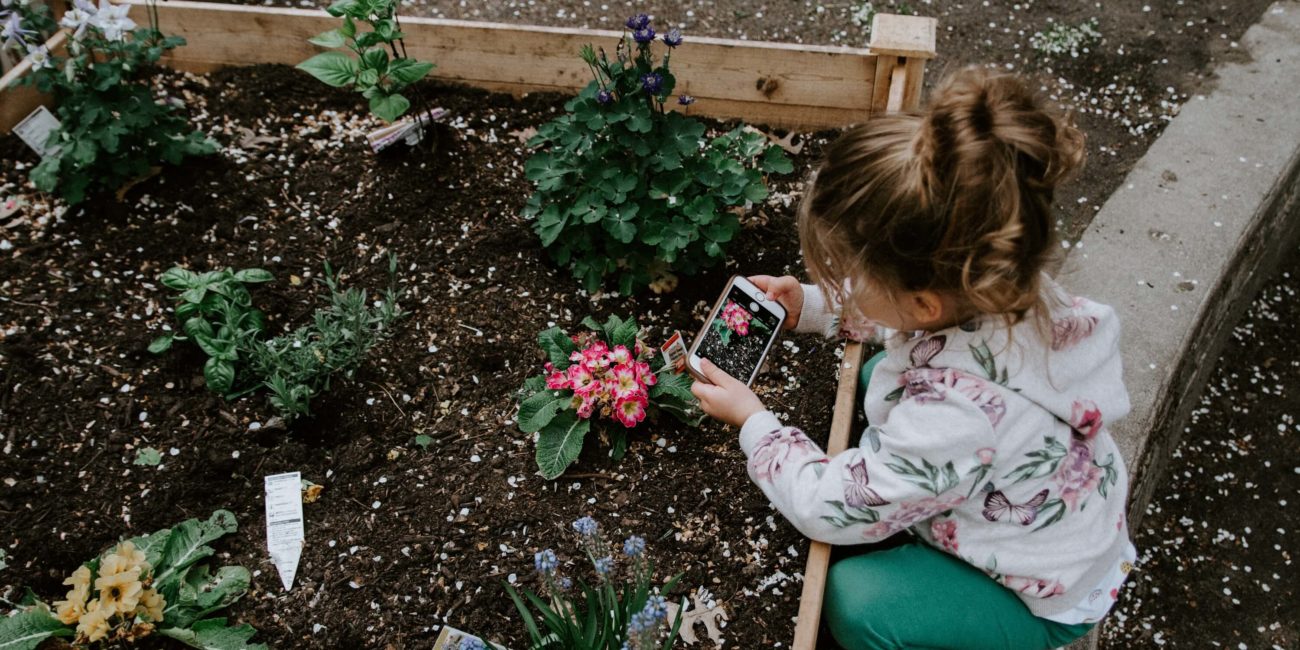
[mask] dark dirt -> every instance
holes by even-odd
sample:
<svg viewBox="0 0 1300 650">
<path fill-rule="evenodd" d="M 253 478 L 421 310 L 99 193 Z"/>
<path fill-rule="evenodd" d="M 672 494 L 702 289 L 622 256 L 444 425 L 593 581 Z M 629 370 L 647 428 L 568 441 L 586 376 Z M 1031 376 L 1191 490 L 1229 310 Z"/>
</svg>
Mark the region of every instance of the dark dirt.
<svg viewBox="0 0 1300 650">
<path fill-rule="evenodd" d="M 523 177 L 524 148 L 514 133 L 548 119 L 564 98 L 531 96 L 520 101 L 476 91 L 429 87 L 456 116 L 437 154 L 400 151 L 374 158 L 360 136 L 376 124 L 360 115 L 353 95 L 324 91 L 314 80 L 287 67 L 258 67 L 169 82 L 200 111 L 199 124 L 238 149 L 172 169 L 133 188 L 124 204 L 104 198 L 35 225 L 49 207 L 34 193 L 27 223 L 9 225 L 0 235 L 14 247 L 2 257 L 0 416 L 0 511 L 9 566 L 0 576 L 10 599 L 21 584 L 52 600 L 62 596 L 62 577 L 114 540 L 224 508 L 235 512 L 243 529 L 218 545 L 224 560 L 256 570 L 252 593 L 230 613 L 261 630 L 258 639 L 279 647 L 370 648 L 427 646 L 443 621 L 522 647 L 522 628 L 500 585 L 513 576 L 531 585 L 534 552 L 552 546 L 578 575 L 588 575 L 567 525 L 586 513 L 601 521 L 615 542 L 632 533 L 645 536 L 662 574 L 684 571 L 683 587 L 706 586 L 744 624 L 729 628 L 729 644 L 764 648 L 791 637 L 799 585 L 785 577 L 802 571 L 805 543 L 750 484 L 733 432 L 714 426 L 691 430 L 669 418 L 641 426 L 621 464 L 595 442 L 560 481 L 545 482 L 536 477 L 532 441 L 514 426 L 512 392 L 542 368 L 535 334 L 555 323 L 572 329 L 588 313 L 636 315 L 657 345 L 671 328 L 694 334 L 730 273 L 797 272 L 792 210 L 782 202 L 817 154 L 817 138 L 797 158 L 798 173 L 777 183 L 771 204 L 755 209 L 731 249 L 733 264 L 692 279 L 671 295 L 593 301 L 549 262 L 519 210 L 531 187 Z M 175 263 L 198 269 L 263 266 L 278 279 L 253 291 L 275 329 L 299 325 L 319 299 L 322 263 L 344 269 L 346 285 L 381 287 L 389 251 L 397 253 L 412 315 L 357 373 L 314 402 L 315 416 L 284 431 L 247 431 L 273 414 L 260 397 L 225 403 L 201 386 L 202 353 L 185 345 L 159 358 L 144 349 L 164 324 L 173 325 L 169 293 L 155 278 Z M 828 428 L 838 345 L 801 339 L 774 347 L 769 373 L 755 382 L 766 403 L 817 433 Z M 264 547 L 262 476 L 295 469 L 325 488 L 320 501 L 306 506 L 308 540 L 294 590 L 284 595 Z M 0 192 L 22 186 L 34 157 L 12 136 L 0 139 Z M 164 463 L 156 468 L 131 464 L 144 446 L 162 451 Z M 434 439 L 426 451 L 412 442 L 420 433 Z"/>
<path fill-rule="evenodd" d="M 928 67 L 925 86 L 932 87 L 945 72 L 969 65 L 988 65 L 1032 76 L 1049 96 L 1075 115 L 1088 140 L 1089 163 L 1075 180 L 1059 189 L 1057 204 L 1061 230 L 1067 239 L 1075 241 L 1097 211 L 1184 103 L 1213 88 L 1212 66 L 1221 61 L 1245 58 L 1237 40 L 1259 18 L 1271 0 L 1176 0 L 1130 0 L 1101 4 L 1062 0 L 972 0 L 958 1 L 871 2 L 877 11 L 932 16 L 938 20 L 937 58 Z M 864 2 L 717 0 L 627 0 L 602 4 L 581 0 L 505 0 L 497 2 L 467 2 L 463 0 L 406 0 L 403 15 L 621 30 L 627 16 L 641 11 L 653 15 L 660 30 L 677 26 L 687 35 L 864 47 L 869 39 L 867 29 L 852 19 Z M 1035 33 L 1048 31 L 1054 24 L 1077 25 L 1095 17 L 1102 39 L 1075 58 L 1068 54 L 1045 56 L 1030 46 Z M 240 3 L 303 7 L 297 0 L 236 1 Z M 306 0 L 305 5 L 327 6 L 333 0 Z"/>
<path fill-rule="evenodd" d="M 1126 584 L 1116 611 L 1108 620 L 1105 648 L 1228 648 L 1279 649 L 1300 647 L 1300 569 L 1296 564 L 1300 495 L 1300 461 L 1295 458 L 1300 431 L 1300 348 L 1295 335 L 1300 316 L 1300 249 L 1296 249 L 1261 290 L 1217 362 L 1217 367 L 1183 440 L 1166 469 L 1168 479 L 1155 496 L 1134 538 L 1141 556 L 1135 577 Z"/>
</svg>

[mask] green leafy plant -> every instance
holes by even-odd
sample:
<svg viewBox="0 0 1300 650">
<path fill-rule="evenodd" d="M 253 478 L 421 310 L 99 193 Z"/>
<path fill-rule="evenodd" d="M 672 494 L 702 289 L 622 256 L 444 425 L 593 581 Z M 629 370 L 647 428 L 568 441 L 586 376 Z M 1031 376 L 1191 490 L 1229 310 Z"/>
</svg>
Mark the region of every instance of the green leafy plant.
<svg viewBox="0 0 1300 650">
<path fill-rule="evenodd" d="M 510 583 L 504 586 L 522 618 L 533 650 L 666 650 L 673 647 L 682 625 L 681 610 L 670 620 L 666 598 L 659 594 L 672 592 L 681 575 L 670 578 L 661 591 L 653 588 L 653 564 L 646 556 L 646 540 L 632 535 L 623 544 L 621 560 L 627 566 L 622 571 L 595 521 L 587 516 L 573 522 L 581 551 L 591 563 L 597 578 L 597 584 L 579 582 L 575 589 L 572 579 L 559 575 L 560 560 L 550 548 L 535 554 L 535 567 L 544 586 L 548 600 L 527 589 L 521 595 Z M 529 604 L 536 613 L 529 612 Z"/>
<path fill-rule="evenodd" d="M 16 39 L 32 61 L 32 73 L 22 80 L 55 97 L 55 114 L 62 124 L 50 134 L 45 157 L 31 172 L 31 181 L 42 191 L 53 192 L 72 205 L 82 202 L 89 193 L 118 190 L 163 163 L 178 164 L 186 157 L 214 153 L 219 146 L 202 132 L 194 130 L 180 111 L 182 105 L 176 97 L 159 100 L 151 86 L 159 59 L 167 52 L 186 43 L 182 37 L 166 36 L 159 30 L 154 3 L 147 5 L 149 25 L 140 28 L 126 15 L 131 6 L 103 3 L 97 8 L 84 0 L 77 0 L 59 24 L 73 31 L 63 58 L 37 42 L 36 37 L 53 29 L 54 23 L 47 7 L 32 3 L 15 3 L 14 8 L 31 27 Z"/>
<path fill-rule="evenodd" d="M 208 388 L 231 400 L 266 387 L 271 405 L 286 422 L 310 414 L 310 401 L 330 386 L 331 379 L 339 373 L 349 378 L 371 349 L 391 335 L 393 324 L 404 315 L 398 303 L 402 292 L 396 288 L 396 257 L 389 257 L 390 285 L 377 305 L 371 306 L 368 291 L 352 288 L 342 290 L 337 275 L 326 262 L 324 283 L 328 291 L 329 305 L 315 311 L 311 322 L 286 334 L 266 339 L 266 315 L 252 306 L 252 297 L 246 285 L 271 281 L 273 276 L 263 269 L 225 270 L 196 273 L 177 267 L 162 274 L 161 283 L 178 292 L 175 314 L 182 324 L 182 333 L 170 332 L 154 340 L 148 349 L 156 354 L 167 351 L 175 341 L 191 338 L 209 356 L 203 368 Z"/>
<path fill-rule="evenodd" d="M 1086 52 L 1088 46 L 1100 40 L 1102 35 L 1097 28 L 1098 24 L 1096 19 L 1092 18 L 1076 26 L 1072 26 L 1061 23 L 1054 24 L 1047 32 L 1036 32 L 1030 39 L 1031 46 L 1035 51 L 1044 56 L 1053 56 L 1067 54 L 1076 59 L 1082 52 Z"/>
<path fill-rule="evenodd" d="M 627 449 L 627 430 L 636 427 L 653 410 L 665 411 L 686 422 L 691 422 L 695 400 L 690 391 L 692 381 L 688 375 L 666 370 L 664 359 L 640 339 L 640 329 L 634 320 L 611 316 L 603 325 L 589 316 L 581 323 L 591 331 L 570 336 L 557 326 L 541 332 L 537 340 L 547 357 L 544 374 L 527 378 L 520 392 L 519 427 L 526 433 L 538 433 L 536 460 L 542 476 L 549 480 L 558 477 L 580 454 L 594 416 L 615 420 L 623 426 L 602 430 L 602 438 L 613 438 L 611 456 L 620 460 Z"/>
<path fill-rule="evenodd" d="M 388 122 L 396 121 L 410 109 L 412 103 L 403 93 L 413 84 L 426 76 L 435 66 L 431 63 L 418 61 L 407 56 L 403 35 L 396 11 L 400 0 L 339 0 L 326 9 L 331 16 L 343 18 L 343 26 L 322 33 L 308 40 L 313 44 L 334 50 L 344 48 L 352 53 L 333 51 L 320 53 L 296 66 L 332 87 L 353 87 L 368 100 L 371 113 Z M 416 90 L 416 98 L 421 104 L 421 113 L 427 113 L 427 107 Z M 368 25 L 371 31 L 359 31 L 359 24 Z"/>
<path fill-rule="evenodd" d="M 267 645 L 247 643 L 256 632 L 250 625 L 228 626 L 227 619 L 211 616 L 239 600 L 250 587 L 250 571 L 240 566 L 223 566 L 214 573 L 205 561 L 216 552 L 208 544 L 238 529 L 233 513 L 219 509 L 206 521 L 191 519 L 173 527 L 122 542 L 82 565 L 63 583 L 71 587 L 64 600 L 56 601 L 52 607 L 36 599 L 30 592 L 18 613 L 0 620 L 0 648 L 7 650 L 32 650 L 51 637 L 72 637 L 74 647 L 120 647 L 133 644 L 155 633 L 203 650 L 265 650 Z"/>
<path fill-rule="evenodd" d="M 708 140 L 704 123 L 665 107 L 677 84 L 670 70 L 671 50 L 682 44 L 682 35 L 674 29 L 661 37 L 669 50 L 658 60 L 651 49 L 656 36 L 648 18 L 642 15 L 631 18 L 613 60 L 587 46 L 580 52 L 596 78 L 565 106 L 566 114 L 542 126 L 528 144 L 537 150 L 525 165 L 526 176 L 537 188 L 524 207 L 525 216 L 535 219 L 534 228 L 553 260 L 569 269 L 591 292 L 599 288 L 609 276 L 617 276 L 619 291 L 629 293 L 676 272 L 689 275 L 725 259 L 725 246 L 741 228 L 735 209 L 763 201 L 768 195 L 764 174 L 792 172 L 793 165 L 778 146 L 770 145 L 765 135 L 741 128 Z M 675 102 L 685 108 L 695 100 L 683 94 Z"/>
</svg>

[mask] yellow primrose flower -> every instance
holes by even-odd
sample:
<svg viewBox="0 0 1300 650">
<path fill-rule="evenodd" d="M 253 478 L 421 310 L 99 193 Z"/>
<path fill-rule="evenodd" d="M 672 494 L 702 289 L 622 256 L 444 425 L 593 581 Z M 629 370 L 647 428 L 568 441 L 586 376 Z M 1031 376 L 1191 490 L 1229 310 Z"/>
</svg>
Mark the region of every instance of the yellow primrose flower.
<svg viewBox="0 0 1300 650">
<path fill-rule="evenodd" d="M 100 575 L 113 575 L 130 571 L 137 568 L 146 573 L 150 570 L 144 552 L 137 549 L 132 542 L 126 541 L 118 545 L 112 552 L 105 556 L 100 566 Z"/>
<path fill-rule="evenodd" d="M 70 625 L 76 623 L 85 612 L 85 604 L 89 595 L 91 574 L 89 568 L 85 566 L 81 566 L 68 578 L 63 581 L 64 585 L 72 586 L 71 590 L 67 592 L 66 599 L 54 603 L 56 610 L 56 616 L 63 624 Z"/>
<path fill-rule="evenodd" d="M 139 603 L 135 611 L 136 615 L 144 615 L 152 622 L 157 623 L 162 621 L 165 604 L 165 598 L 154 589 L 149 589 L 144 591 L 140 598 Z"/>
<path fill-rule="evenodd" d="M 126 614 L 134 612 L 143 594 L 143 586 L 139 580 L 139 568 L 130 571 L 107 576 L 101 575 L 95 582 L 95 586 L 99 593 L 99 601 L 102 607 L 111 613 Z"/>
<path fill-rule="evenodd" d="M 101 606 L 97 599 L 89 603 L 86 614 L 81 615 L 77 629 L 77 640 L 89 643 L 97 642 L 105 637 L 111 629 L 108 619 L 112 616 L 113 610 Z"/>
</svg>

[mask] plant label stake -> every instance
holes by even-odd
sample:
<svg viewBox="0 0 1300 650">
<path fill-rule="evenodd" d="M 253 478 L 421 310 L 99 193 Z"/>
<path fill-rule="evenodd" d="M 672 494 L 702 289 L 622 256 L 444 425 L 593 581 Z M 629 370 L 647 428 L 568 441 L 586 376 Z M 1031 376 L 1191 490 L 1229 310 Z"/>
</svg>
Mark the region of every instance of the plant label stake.
<svg viewBox="0 0 1300 650">
<path fill-rule="evenodd" d="M 704 603 L 708 600 L 697 593 L 693 596 L 694 606 L 688 611 L 681 612 L 682 620 L 679 632 L 681 640 L 688 645 L 694 645 L 700 642 L 696 634 L 695 626 L 700 623 L 704 624 L 708 638 L 713 641 L 716 647 L 722 647 L 722 635 L 719 624 L 729 620 L 726 610 L 719 604 L 710 609 Z M 665 604 L 668 610 L 668 620 L 672 622 L 676 618 L 681 607 L 675 603 L 670 602 Z"/>
<path fill-rule="evenodd" d="M 302 480 L 299 472 L 265 476 L 267 547 L 285 590 L 290 590 L 295 577 L 305 538 L 302 503 Z"/>
<path fill-rule="evenodd" d="M 433 644 L 432 650 L 457 650 L 461 647 L 463 642 L 473 640 L 478 640 L 484 643 L 484 646 L 492 650 L 505 650 L 504 646 L 500 646 L 489 643 L 480 637 L 467 633 L 448 625 L 444 625 L 441 632 Z"/>
<path fill-rule="evenodd" d="M 41 157 L 45 157 L 52 149 L 48 144 L 50 134 L 61 126 L 60 121 L 42 104 L 14 127 L 13 132 Z"/>
<path fill-rule="evenodd" d="M 660 347 L 665 361 L 665 366 L 673 368 L 673 372 L 680 374 L 686 370 L 687 355 L 688 351 L 679 331 L 674 331 L 671 337 Z"/>
<path fill-rule="evenodd" d="M 372 149 L 373 153 L 377 153 L 397 142 L 404 140 L 409 145 L 417 144 L 424 136 L 427 127 L 436 121 L 440 121 L 448 115 L 448 110 L 440 108 L 436 108 L 418 117 L 418 125 L 415 118 L 409 116 L 382 128 L 375 130 L 367 135 L 367 139 Z"/>
</svg>

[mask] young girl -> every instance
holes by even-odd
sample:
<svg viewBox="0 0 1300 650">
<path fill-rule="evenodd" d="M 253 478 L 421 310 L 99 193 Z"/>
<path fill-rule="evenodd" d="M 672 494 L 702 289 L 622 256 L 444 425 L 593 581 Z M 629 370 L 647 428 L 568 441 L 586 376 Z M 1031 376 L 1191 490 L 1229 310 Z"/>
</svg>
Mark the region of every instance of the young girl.
<svg viewBox="0 0 1300 650">
<path fill-rule="evenodd" d="M 1125 526 L 1127 471 L 1106 426 L 1129 410 L 1119 354 L 1119 322 L 1110 307 L 1065 294 L 1043 271 L 1057 246 L 1051 209 L 1054 188 L 1083 161 L 1082 135 L 1043 106 L 1017 77 L 966 68 L 940 85 L 925 112 L 876 118 L 831 144 L 802 204 L 798 222 L 802 251 L 814 285 L 800 285 L 793 277 L 751 279 L 788 309 L 785 329 L 881 341 L 886 350 L 864 366 L 866 428 L 857 447 L 829 458 L 802 431 L 779 421 L 746 386 L 709 364 L 694 391 L 706 413 L 740 428 L 750 476 L 785 517 L 811 539 L 839 545 L 874 543 L 910 529 L 917 539 L 841 560 L 829 569 L 824 620 L 843 648 L 1052 648 L 1084 635 L 1111 607 L 1136 555 Z"/>
</svg>

